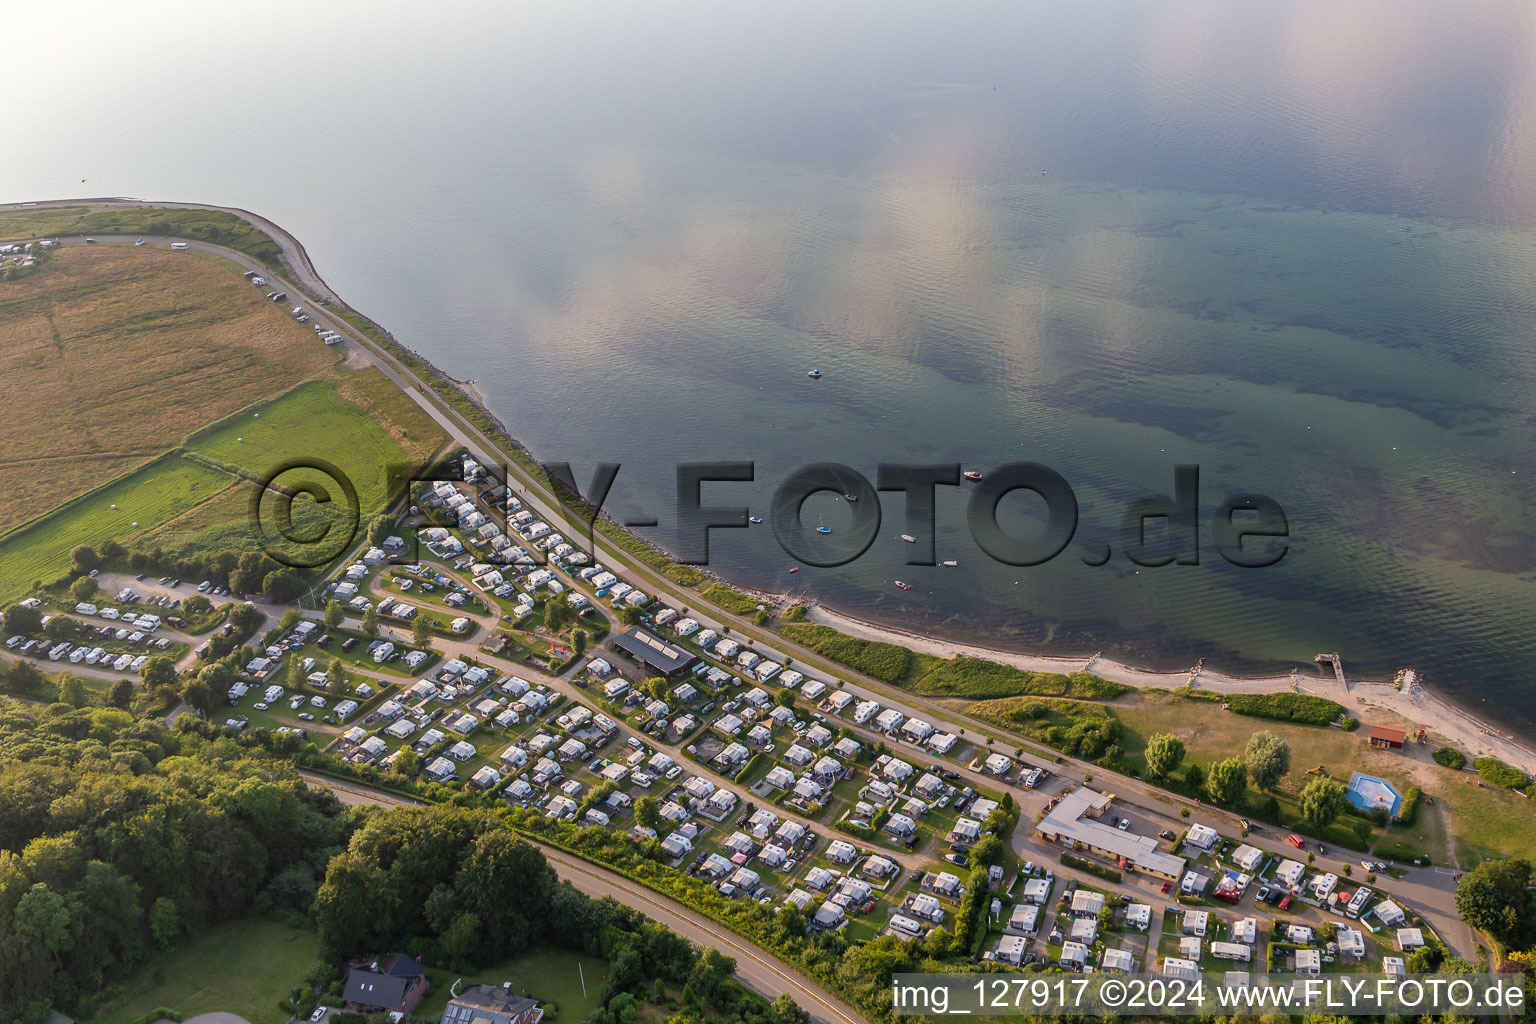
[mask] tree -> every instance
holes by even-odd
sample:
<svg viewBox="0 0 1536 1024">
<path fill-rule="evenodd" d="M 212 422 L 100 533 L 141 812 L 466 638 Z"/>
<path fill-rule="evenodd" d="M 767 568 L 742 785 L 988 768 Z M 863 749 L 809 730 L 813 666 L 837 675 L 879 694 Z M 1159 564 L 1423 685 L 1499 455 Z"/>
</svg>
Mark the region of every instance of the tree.
<svg viewBox="0 0 1536 1024">
<path fill-rule="evenodd" d="M 1245 750 L 1244 759 L 1249 777 L 1257 789 L 1266 793 L 1272 791 L 1290 769 L 1291 757 L 1290 747 L 1286 741 L 1266 730 L 1255 733 L 1250 737 Z"/>
<path fill-rule="evenodd" d="M 327 603 L 324 613 L 324 625 L 328 632 L 335 631 L 345 617 L 345 607 L 338 601 L 332 600 Z"/>
<path fill-rule="evenodd" d="M 795 696 L 792 690 L 786 688 L 782 688 L 776 692 L 774 699 L 776 704 L 781 707 L 792 708 L 795 704 Z"/>
<path fill-rule="evenodd" d="M 86 576 L 74 581 L 70 588 L 71 595 L 77 602 L 86 602 L 92 599 L 100 589 L 96 579 L 92 577 Z"/>
<path fill-rule="evenodd" d="M 288 659 L 287 672 L 287 685 L 290 690 L 298 690 L 302 688 L 305 682 L 305 672 L 303 666 L 303 660 L 299 656 L 299 652 L 291 652 Z"/>
<path fill-rule="evenodd" d="M 77 708 L 83 708 L 88 702 L 88 692 L 83 680 L 72 673 L 66 671 L 57 678 L 56 683 L 58 691 L 59 701 Z"/>
<path fill-rule="evenodd" d="M 349 691 L 349 683 L 348 674 L 342 662 L 338 659 L 332 659 L 327 669 L 327 693 L 335 698 L 344 697 Z"/>
<path fill-rule="evenodd" d="M 1206 790 L 1210 798 L 1216 803 L 1227 806 L 1235 806 L 1241 801 L 1246 787 L 1246 768 L 1241 758 L 1231 757 L 1211 766 L 1207 775 Z"/>
<path fill-rule="evenodd" d="M 82 627 L 80 623 L 75 620 L 64 615 L 52 615 L 44 628 L 45 637 L 54 641 L 72 640 L 78 636 Z"/>
<path fill-rule="evenodd" d="M 151 934 L 155 941 L 162 949 L 169 948 L 180 934 L 181 924 L 179 912 L 174 901 L 170 897 L 161 896 L 155 900 L 150 909 L 149 922 Z"/>
<path fill-rule="evenodd" d="M 28 694 L 37 692 L 41 687 L 44 681 L 44 677 L 39 669 L 29 661 L 18 661 L 11 668 L 9 675 L 10 686 L 15 693 Z"/>
<path fill-rule="evenodd" d="M 108 691 L 106 700 L 108 705 L 123 710 L 130 710 L 135 690 L 133 683 L 126 679 L 117 679 L 111 686 Z"/>
<path fill-rule="evenodd" d="M 86 545 L 78 545 L 71 552 L 71 566 L 73 571 L 78 574 L 85 574 L 99 569 L 101 565 L 100 559 L 93 547 Z"/>
<path fill-rule="evenodd" d="M 260 610 L 250 603 L 243 603 L 232 610 L 229 616 L 229 620 L 239 635 L 248 636 L 260 626 L 264 618 Z"/>
<path fill-rule="evenodd" d="M 205 614 L 213 610 L 212 602 L 203 594 L 193 594 L 184 600 L 182 606 L 183 613 L 188 616 L 196 616 Z"/>
<path fill-rule="evenodd" d="M 213 713 L 223 695 L 214 690 L 204 678 L 198 676 L 188 681 L 183 688 L 181 694 L 182 700 L 206 717 Z"/>
<path fill-rule="evenodd" d="M 1183 740 L 1176 736 L 1166 733 L 1158 733 L 1149 738 L 1144 754 L 1149 774 L 1155 779 L 1161 779 L 1166 777 L 1182 763 L 1186 750 Z"/>
<path fill-rule="evenodd" d="M 406 746 L 400 748 L 391 765 L 391 770 L 402 777 L 413 777 L 419 772 L 423 759 L 411 748 Z"/>
<path fill-rule="evenodd" d="M 125 556 L 127 552 L 121 543 L 113 539 L 108 539 L 101 544 L 98 554 L 100 562 L 104 564 L 115 564 Z"/>
<path fill-rule="evenodd" d="M 1006 851 L 1006 847 L 996 834 L 988 833 L 981 836 L 972 848 L 971 857 L 974 863 L 994 864 L 1001 861 Z"/>
<path fill-rule="evenodd" d="M 1203 791 L 1205 785 L 1206 773 L 1204 768 L 1198 761 L 1187 765 L 1184 772 L 1184 784 L 1187 790 L 1192 793 L 1197 793 Z"/>
<path fill-rule="evenodd" d="M 305 589 L 304 581 L 292 568 L 284 567 L 268 572 L 261 582 L 261 591 L 268 600 L 275 603 L 286 604 L 297 600 Z"/>
<path fill-rule="evenodd" d="M 18 604 L 7 607 L 0 621 L 3 625 L 3 631 L 7 636 L 16 635 L 33 635 L 42 632 L 42 615 L 39 608 Z"/>
<path fill-rule="evenodd" d="M 582 654 L 586 651 L 588 645 L 589 637 L 586 631 L 578 628 L 572 633 L 571 642 L 572 651 L 574 655 L 578 656 Z"/>
<path fill-rule="evenodd" d="M 148 659 L 140 669 L 142 679 L 147 689 L 153 689 L 166 685 L 174 686 L 178 676 L 174 660 L 166 655 L 157 655 Z"/>
<path fill-rule="evenodd" d="M 429 646 L 433 636 L 432 620 L 426 616 L 418 614 L 412 621 L 412 635 L 415 646 L 425 648 Z"/>
<path fill-rule="evenodd" d="M 653 829 L 658 828 L 661 822 L 658 800 L 651 796 L 643 796 L 635 804 L 636 821 L 641 825 Z"/>
<path fill-rule="evenodd" d="M 376 639 L 381 631 L 376 606 L 370 605 L 365 611 L 362 620 L 362 627 L 365 634 L 371 639 Z"/>
<path fill-rule="evenodd" d="M 571 624 L 574 619 L 574 613 L 567 602 L 556 598 L 551 598 L 547 603 L 544 614 L 544 626 L 552 632 L 561 632 Z"/>
<path fill-rule="evenodd" d="M 1331 778 L 1317 777 L 1307 784 L 1299 793 L 1299 806 L 1305 820 L 1312 826 L 1319 829 L 1331 824 L 1342 811 L 1346 803 L 1346 791 L 1343 784 Z"/>
<path fill-rule="evenodd" d="M 1531 891 L 1533 865 L 1527 859 L 1482 862 L 1458 883 L 1455 899 L 1458 912 L 1472 926 L 1506 949 L 1524 949 L 1536 942 L 1536 898 Z"/>
<path fill-rule="evenodd" d="M 263 555 L 258 552 L 246 552 L 239 557 L 235 569 L 230 573 L 229 582 L 231 590 L 242 595 L 260 592 L 263 576 Z"/>
<path fill-rule="evenodd" d="M 13 914 L 14 925 L 17 932 L 34 938 L 58 960 L 59 954 L 70 949 L 74 945 L 76 921 L 72 901 L 63 894 L 53 891 L 44 882 L 36 882 L 18 901 Z"/>
<path fill-rule="evenodd" d="M 370 546 L 379 546 L 386 537 L 394 524 L 394 519 L 385 513 L 373 517 L 369 522 L 367 530 L 367 541 Z"/>
</svg>

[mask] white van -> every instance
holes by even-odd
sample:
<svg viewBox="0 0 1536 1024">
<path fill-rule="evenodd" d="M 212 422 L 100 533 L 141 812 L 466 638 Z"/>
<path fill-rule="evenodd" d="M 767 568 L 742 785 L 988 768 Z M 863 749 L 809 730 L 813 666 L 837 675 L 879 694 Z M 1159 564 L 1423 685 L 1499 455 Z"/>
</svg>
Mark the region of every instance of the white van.
<svg viewBox="0 0 1536 1024">
<path fill-rule="evenodd" d="M 171 249 L 179 251 L 184 251 L 189 249 L 189 244 L 185 242 L 171 242 Z"/>
</svg>

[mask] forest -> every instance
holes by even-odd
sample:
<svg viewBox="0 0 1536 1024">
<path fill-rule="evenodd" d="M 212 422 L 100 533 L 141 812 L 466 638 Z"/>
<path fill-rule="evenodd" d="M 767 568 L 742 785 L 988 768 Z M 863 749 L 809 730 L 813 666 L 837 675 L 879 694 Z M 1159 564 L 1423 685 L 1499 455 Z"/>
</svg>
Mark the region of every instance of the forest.
<svg viewBox="0 0 1536 1024">
<path fill-rule="evenodd" d="M 40 1021 L 52 1007 L 68 1011 L 154 954 L 217 922 L 260 913 L 305 921 L 329 860 L 343 849 L 354 823 L 330 793 L 309 788 L 260 736 L 241 742 L 213 730 L 169 729 L 159 720 L 137 719 L 122 710 L 57 704 L 45 707 L 0 699 L 0 963 L 0 1020 Z"/>
<path fill-rule="evenodd" d="M 263 917 L 319 931 L 322 953 L 290 998 L 296 1010 L 336 999 L 345 958 L 370 952 L 403 950 L 431 965 L 467 972 L 537 946 L 580 950 L 610 962 L 607 986 L 585 1024 L 630 1024 L 647 1001 L 673 1005 L 672 1024 L 717 1021 L 745 1024 L 804 1024 L 808 1017 L 786 996 L 769 1003 L 734 980 L 734 962 L 712 949 L 700 950 L 656 922 L 610 900 L 595 901 L 558 880 L 539 849 L 513 831 L 503 811 L 445 807 L 345 809 L 327 790 L 308 787 L 292 767 L 299 739 L 258 731 L 238 734 L 184 714 L 173 727 L 114 708 L 33 705 L 0 697 L 0 963 L 0 1022 L 38 1024 L 54 1009 L 88 1018 L 103 987 L 220 922 Z"/>
</svg>

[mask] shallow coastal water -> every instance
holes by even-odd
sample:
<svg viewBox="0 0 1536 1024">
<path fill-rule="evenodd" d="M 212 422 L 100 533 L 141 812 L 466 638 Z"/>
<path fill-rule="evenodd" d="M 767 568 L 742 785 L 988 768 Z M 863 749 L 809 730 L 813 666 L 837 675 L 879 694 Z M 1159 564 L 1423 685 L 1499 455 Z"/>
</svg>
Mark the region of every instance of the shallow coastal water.
<svg viewBox="0 0 1536 1024">
<path fill-rule="evenodd" d="M 1070 481 L 1083 511 L 1077 540 L 1051 564 L 1022 570 L 990 563 L 966 535 L 962 494 L 941 492 L 938 555 L 959 568 L 909 568 L 900 496 L 887 495 L 879 541 L 853 566 L 791 575 L 766 526 L 712 538 L 716 571 L 760 590 L 798 589 L 846 612 L 973 641 L 1177 667 L 1204 656 L 1226 670 L 1276 669 L 1339 650 L 1350 671 L 1382 676 L 1407 665 L 1475 709 L 1487 698 L 1530 733 L 1536 701 L 1526 675 L 1536 641 L 1532 388 L 1536 380 L 1536 15 L 1528 4 L 1355 3 L 976 4 L 962 12 L 912 5 L 548 10 L 484 3 L 431 11 L 387 4 L 274 7 L 257 18 L 164 1 L 11 12 L 20 38 L 70 39 L 67 67 L 47 47 L 13 53 L 9 74 L 41 84 L 0 116 L 25 158 L 0 167 L 0 201 L 93 194 L 200 200 L 254 208 L 296 233 L 335 289 L 456 377 L 474 378 L 495 412 L 541 458 L 570 461 L 583 481 L 598 460 L 623 462 L 610 507 L 663 521 L 650 535 L 668 544 L 677 461 L 753 459 L 757 484 L 711 487 L 706 497 L 766 513 L 773 488 L 800 464 L 830 459 L 874 477 L 878 462 L 1046 463 Z M 1137 567 L 1119 551 L 1119 511 L 1141 494 L 1171 492 L 1176 463 L 1200 464 L 1203 513 L 1232 491 L 1263 492 L 1285 508 L 1293 535 L 1286 559 L 1267 570 L 1230 567 L 1204 536 L 1200 566 Z M 819 499 L 809 513 L 844 531 L 847 507 Z M 1095 568 L 1082 557 L 1107 542 L 1116 552 Z M 1010 498 L 1004 514 L 1023 523 L 1031 508 Z"/>
</svg>

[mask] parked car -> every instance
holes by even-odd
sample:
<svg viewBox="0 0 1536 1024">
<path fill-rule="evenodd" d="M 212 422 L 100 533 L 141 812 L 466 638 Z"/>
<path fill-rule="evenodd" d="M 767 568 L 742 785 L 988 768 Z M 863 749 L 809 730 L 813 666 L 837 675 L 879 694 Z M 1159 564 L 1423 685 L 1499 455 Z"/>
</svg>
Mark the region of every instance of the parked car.
<svg viewBox="0 0 1536 1024">
<path fill-rule="evenodd" d="M 1171 890 L 1171 882 L 1165 880 L 1160 887 L 1160 892 L 1167 895 Z"/>
</svg>

